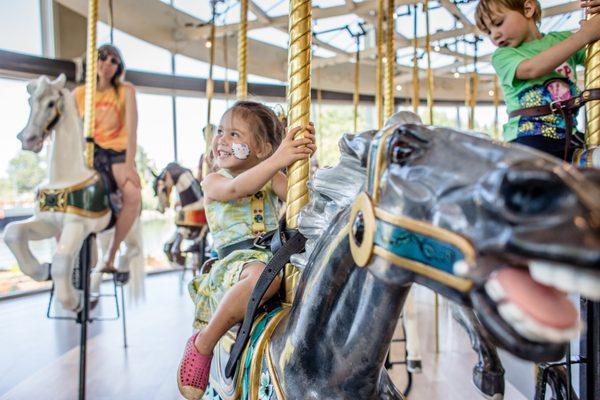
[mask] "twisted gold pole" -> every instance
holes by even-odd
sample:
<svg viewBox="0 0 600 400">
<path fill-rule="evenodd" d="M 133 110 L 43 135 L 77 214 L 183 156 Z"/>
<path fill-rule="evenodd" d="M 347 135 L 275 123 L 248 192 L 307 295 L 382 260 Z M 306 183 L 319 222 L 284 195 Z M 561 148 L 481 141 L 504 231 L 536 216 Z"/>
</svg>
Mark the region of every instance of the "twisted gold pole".
<svg viewBox="0 0 600 400">
<path fill-rule="evenodd" d="M 433 74 L 431 66 L 431 38 L 430 31 L 429 8 L 429 1 L 425 0 L 423 5 L 426 21 L 426 43 L 427 65 L 427 103 L 429 119 L 429 124 L 432 125 L 434 124 L 433 110 L 433 99 L 434 81 Z"/>
<path fill-rule="evenodd" d="M 95 126 L 95 106 L 97 63 L 97 43 L 96 32 L 98 12 L 98 4 L 97 0 L 89 0 L 88 5 L 87 34 L 86 74 L 85 99 L 84 112 L 84 134 L 86 139 L 85 154 L 86 164 L 88 168 L 93 168 L 94 160 L 94 144 L 92 140 Z"/>
<path fill-rule="evenodd" d="M 212 106 L 212 101 L 214 93 L 214 87 L 213 74 L 215 51 L 215 22 L 215 6 L 213 2 L 213 14 L 212 21 L 210 27 L 210 41 L 211 45 L 209 51 L 209 72 L 207 82 L 206 92 L 207 102 L 207 128 L 206 137 L 210 139 L 212 136 L 211 114 Z M 211 142 L 206 142 L 206 149 L 208 150 Z"/>
<path fill-rule="evenodd" d="M 470 111 L 469 118 L 469 129 L 474 129 L 475 117 L 475 110 L 477 102 L 478 86 L 478 75 L 476 71 L 472 73 L 470 89 L 471 90 L 470 97 L 470 102 L 469 107 Z"/>
<path fill-rule="evenodd" d="M 288 61 L 288 110 L 289 115 L 288 124 L 289 129 L 299 126 L 304 127 L 310 123 L 310 100 L 311 88 L 310 84 L 311 42 L 311 0 L 290 0 L 289 13 L 289 35 L 290 39 Z M 308 192 L 306 184 L 309 176 L 309 157 L 296 162 L 289 167 L 287 172 L 288 178 L 286 219 L 287 227 L 291 229 L 297 228 L 297 218 L 301 209 L 308 201 Z M 297 134 L 295 138 L 302 138 L 304 133 L 304 129 Z"/>
<path fill-rule="evenodd" d="M 414 13 L 413 18 L 413 68 L 412 72 L 413 84 L 413 93 L 412 102 L 413 112 L 418 115 L 418 110 L 420 101 L 419 96 L 419 77 L 418 56 L 417 52 L 418 52 L 417 32 L 418 12 L 418 7 L 415 3 L 413 10 Z"/>
<path fill-rule="evenodd" d="M 353 103 L 354 111 L 353 115 L 354 119 L 353 124 L 353 132 L 357 132 L 358 117 L 359 95 L 359 84 L 360 62 L 360 56 L 359 39 L 357 39 L 357 47 L 355 55 L 354 86 Z"/>
<path fill-rule="evenodd" d="M 375 100 L 376 104 L 377 120 L 377 129 L 381 129 L 383 126 L 383 87 L 383 22 L 384 4 L 384 0 L 378 0 L 378 10 L 377 33 L 377 54 L 376 77 L 376 96 Z"/>
<path fill-rule="evenodd" d="M 238 34 L 238 68 L 239 76 L 237 86 L 237 96 L 238 100 L 245 100 L 247 97 L 247 27 L 248 5 L 247 0 L 240 0 L 241 13 L 240 16 L 240 22 Z"/>
<path fill-rule="evenodd" d="M 394 0 L 387 0 L 387 14 L 386 45 L 385 85 L 384 102 L 385 120 L 391 117 L 394 111 L 393 80 L 394 64 L 395 60 L 394 53 Z"/>
<path fill-rule="evenodd" d="M 600 88 L 600 41 L 598 41 L 588 46 L 586 54 L 585 69 L 585 88 L 588 89 Z M 586 127 L 586 143 L 589 148 L 597 146 L 600 146 L 600 100 L 586 102 L 586 116 L 587 120 Z"/>
<path fill-rule="evenodd" d="M 494 75 L 494 86 L 493 90 L 494 94 L 493 98 L 494 106 L 494 139 L 501 140 L 501 136 L 499 124 L 499 117 L 500 95 L 499 81 L 497 75 Z"/>
</svg>

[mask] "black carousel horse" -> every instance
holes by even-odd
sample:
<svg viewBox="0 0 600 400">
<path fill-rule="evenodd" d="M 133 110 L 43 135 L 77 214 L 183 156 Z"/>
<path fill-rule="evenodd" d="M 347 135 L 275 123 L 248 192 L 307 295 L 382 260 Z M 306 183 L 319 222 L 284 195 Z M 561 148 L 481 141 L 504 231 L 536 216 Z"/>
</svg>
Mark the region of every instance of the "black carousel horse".
<svg viewBox="0 0 600 400">
<path fill-rule="evenodd" d="M 307 237 L 306 252 L 291 258 L 302 274 L 292 303 L 266 311 L 258 317 L 234 381 L 227 380 L 223 371 L 230 344 L 227 335 L 219 344 L 212 362 L 210 385 L 204 398 L 299 399 L 401 399 L 383 365 L 406 296 L 413 283 L 422 284 L 474 313 L 478 326 L 495 344 L 524 359 L 537 362 L 561 359 L 567 342 L 577 333 L 580 326 L 574 307 L 566 305 L 563 291 L 598 296 L 600 256 L 600 171 L 580 171 L 532 149 L 495 142 L 488 138 L 445 128 L 395 124 L 380 131 L 345 136 L 340 140 L 341 160 L 337 167 L 318 170 L 309 185 L 312 198 L 300 215 L 299 230 Z M 519 298 L 524 292 L 537 294 L 534 312 L 523 306 Z M 560 290 L 549 289 L 552 274 L 563 277 Z M 559 308 L 562 320 L 555 318 Z"/>
<path fill-rule="evenodd" d="M 175 223 L 177 228 L 173 236 L 164 245 L 163 249 L 169 261 L 185 267 L 187 255 L 192 255 L 192 270 L 196 271 L 205 262 L 206 240 L 208 229 L 204 208 L 203 195 L 199 182 L 194 176 L 191 170 L 183 167 L 172 161 L 158 174 L 152 173 L 154 177 L 153 187 L 154 193 L 158 198 L 158 211 L 162 213 L 170 206 L 170 198 L 173 187 L 177 191 L 180 205 L 177 206 Z M 182 250 L 181 245 L 184 240 L 194 241 L 187 249 Z"/>
</svg>

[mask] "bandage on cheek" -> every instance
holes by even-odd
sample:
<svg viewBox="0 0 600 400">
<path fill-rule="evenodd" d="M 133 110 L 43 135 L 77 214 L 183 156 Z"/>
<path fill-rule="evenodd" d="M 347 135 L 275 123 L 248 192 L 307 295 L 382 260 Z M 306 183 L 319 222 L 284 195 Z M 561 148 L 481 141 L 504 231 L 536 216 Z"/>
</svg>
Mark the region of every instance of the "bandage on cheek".
<svg viewBox="0 0 600 400">
<path fill-rule="evenodd" d="M 250 149 L 247 145 L 242 143 L 238 144 L 239 143 L 233 143 L 231 147 L 233 156 L 239 160 L 243 160 L 247 159 L 250 153 Z"/>
</svg>

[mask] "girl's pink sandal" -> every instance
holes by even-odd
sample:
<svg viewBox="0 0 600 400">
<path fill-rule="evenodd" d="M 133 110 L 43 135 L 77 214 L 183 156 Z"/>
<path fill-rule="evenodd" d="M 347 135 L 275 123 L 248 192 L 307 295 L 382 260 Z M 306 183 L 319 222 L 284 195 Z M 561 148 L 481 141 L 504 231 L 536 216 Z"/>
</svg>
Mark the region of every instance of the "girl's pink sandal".
<svg viewBox="0 0 600 400">
<path fill-rule="evenodd" d="M 194 344 L 196 338 L 199 332 L 196 332 L 187 342 L 183 357 L 179 365 L 177 378 L 179 390 L 183 397 L 189 400 L 199 400 L 201 399 L 208 384 L 212 355 L 206 356 L 199 353 Z"/>
</svg>

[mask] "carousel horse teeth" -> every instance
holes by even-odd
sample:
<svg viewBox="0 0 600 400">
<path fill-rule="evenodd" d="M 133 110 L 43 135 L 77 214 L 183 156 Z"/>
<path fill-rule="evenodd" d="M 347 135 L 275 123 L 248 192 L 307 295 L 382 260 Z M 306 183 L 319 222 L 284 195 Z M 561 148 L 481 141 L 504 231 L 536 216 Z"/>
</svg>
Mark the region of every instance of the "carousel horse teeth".
<svg viewBox="0 0 600 400">
<path fill-rule="evenodd" d="M 532 341 L 559 343 L 563 343 L 577 338 L 581 328 L 581 324 L 578 320 L 574 327 L 564 329 L 556 328 L 541 323 L 529 316 L 514 303 L 506 302 L 498 306 L 498 310 L 503 319 L 509 323 L 516 331 L 524 337 Z"/>
<path fill-rule="evenodd" d="M 568 293 L 581 294 L 581 296 L 596 301 L 600 300 L 600 272 L 594 271 L 575 271 L 571 266 L 555 263 L 531 261 L 529 265 L 532 278 L 540 283 L 555 287 L 560 290 Z"/>
<path fill-rule="evenodd" d="M 499 302 L 506 298 L 506 294 L 500 283 L 495 279 L 490 279 L 485 285 L 486 292 L 494 301 Z"/>
</svg>

